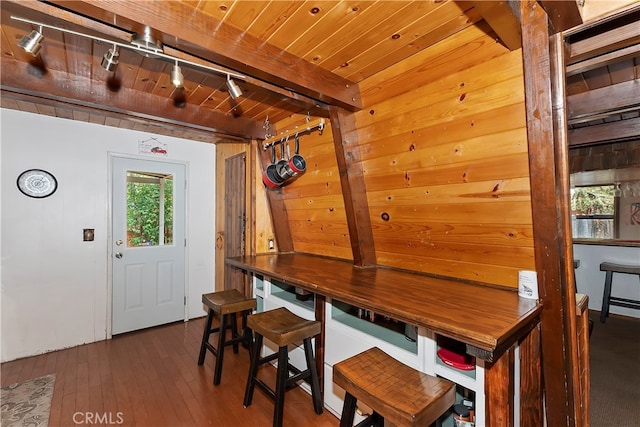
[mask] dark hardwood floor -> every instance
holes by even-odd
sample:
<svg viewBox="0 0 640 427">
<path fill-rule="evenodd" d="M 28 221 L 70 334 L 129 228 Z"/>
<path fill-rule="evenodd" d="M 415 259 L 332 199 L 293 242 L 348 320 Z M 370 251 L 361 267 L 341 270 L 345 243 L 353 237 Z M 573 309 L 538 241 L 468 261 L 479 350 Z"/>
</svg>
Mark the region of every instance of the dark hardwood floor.
<svg viewBox="0 0 640 427">
<path fill-rule="evenodd" d="M 198 366 L 197 361 L 204 323 L 202 318 L 185 323 L 181 322 L 117 336 L 111 339 L 1 364 L 1 382 L 3 386 L 54 373 L 56 377 L 49 426 L 98 425 L 87 422 L 86 414 L 102 421 L 102 425 L 145 426 L 266 426 L 272 425 L 273 403 L 259 389 L 255 390 L 252 406 L 243 409 L 243 396 L 249 362 L 248 351 L 242 348 L 238 354 L 234 354 L 231 347 L 226 347 L 221 385 L 212 386 L 214 357 L 208 352 L 204 366 Z M 314 413 L 311 396 L 299 387 L 286 392 L 284 426 L 319 426 L 326 427 L 339 425 L 339 420 L 325 409 L 321 416 Z M 262 367 L 262 375 L 275 385 L 275 368 Z"/>
</svg>

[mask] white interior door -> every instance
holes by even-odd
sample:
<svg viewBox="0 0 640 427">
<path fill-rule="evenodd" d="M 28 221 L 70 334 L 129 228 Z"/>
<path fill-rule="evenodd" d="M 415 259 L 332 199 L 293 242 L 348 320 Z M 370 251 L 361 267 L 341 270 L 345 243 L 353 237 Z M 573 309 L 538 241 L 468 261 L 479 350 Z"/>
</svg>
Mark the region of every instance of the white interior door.
<svg viewBox="0 0 640 427">
<path fill-rule="evenodd" d="M 112 334 L 118 334 L 184 319 L 185 311 L 185 166 L 180 164 L 114 157 L 112 164 L 112 257 Z"/>
</svg>

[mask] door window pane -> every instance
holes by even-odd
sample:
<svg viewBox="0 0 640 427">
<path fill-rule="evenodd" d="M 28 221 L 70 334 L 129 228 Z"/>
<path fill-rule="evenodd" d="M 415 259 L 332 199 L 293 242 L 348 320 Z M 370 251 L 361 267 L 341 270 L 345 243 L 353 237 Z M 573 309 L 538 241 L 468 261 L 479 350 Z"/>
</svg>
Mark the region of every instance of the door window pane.
<svg viewBox="0 0 640 427">
<path fill-rule="evenodd" d="M 168 245 L 173 245 L 173 176 L 134 171 L 127 171 L 127 247 Z"/>
</svg>

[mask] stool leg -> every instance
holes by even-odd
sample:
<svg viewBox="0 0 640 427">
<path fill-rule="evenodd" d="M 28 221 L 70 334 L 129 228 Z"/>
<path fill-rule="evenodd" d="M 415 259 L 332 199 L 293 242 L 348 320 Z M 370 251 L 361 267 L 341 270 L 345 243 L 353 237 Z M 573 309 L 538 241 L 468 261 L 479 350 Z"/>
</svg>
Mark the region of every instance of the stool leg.
<svg viewBox="0 0 640 427">
<path fill-rule="evenodd" d="M 232 338 L 235 338 L 234 339 L 238 337 L 237 322 L 237 318 L 236 313 L 231 313 L 231 324 Z M 234 342 L 233 347 L 233 351 L 236 355 L 237 354 L 239 350 L 238 344 Z"/>
<path fill-rule="evenodd" d="M 247 318 L 251 311 L 252 310 L 247 310 L 242 313 L 242 326 L 243 340 L 242 344 L 244 348 L 248 348 L 251 353 L 252 343 L 252 335 L 251 331 L 247 326 Z"/>
<path fill-rule="evenodd" d="M 251 361 L 248 376 L 245 392 L 243 405 L 245 408 L 251 405 L 254 390 L 255 386 L 255 378 L 257 374 L 258 365 L 263 339 L 262 335 L 256 333 L 254 342 L 250 356 Z"/>
<path fill-rule="evenodd" d="M 601 323 L 605 323 L 607 317 L 609 313 L 609 306 L 611 291 L 612 279 L 613 271 L 607 271 L 606 274 L 604 290 L 603 297 L 602 308 L 600 318 Z"/>
<path fill-rule="evenodd" d="M 372 421 L 371 426 L 374 427 L 384 427 L 384 419 L 381 415 L 374 411 L 372 415 Z"/>
<path fill-rule="evenodd" d="M 311 388 L 314 407 L 316 414 L 322 414 L 323 410 L 322 397 L 321 397 L 318 374 L 315 363 L 315 359 L 313 354 L 313 350 L 311 342 L 311 338 L 306 338 L 303 340 L 304 346 L 305 354 L 307 365 L 311 375 Z"/>
<path fill-rule="evenodd" d="M 273 421 L 273 427 L 281 427 L 283 422 L 284 403 L 287 384 L 287 380 L 289 375 L 288 362 L 288 346 L 281 346 L 278 351 L 278 362 L 276 383 L 275 392 L 275 405 Z"/>
<path fill-rule="evenodd" d="M 346 392 L 344 401 L 343 408 L 340 420 L 340 427 L 352 427 L 354 421 L 356 408 L 356 404 L 357 400 L 354 396 L 347 392 Z"/>
<path fill-rule="evenodd" d="M 223 359 L 227 326 L 227 315 L 222 313 L 220 320 L 220 324 L 217 351 L 215 369 L 213 384 L 218 385 L 221 379 Z"/>
<path fill-rule="evenodd" d="M 198 361 L 198 365 L 203 365 L 205 359 L 206 351 L 206 344 L 208 341 L 211 331 L 211 327 L 214 315 L 213 309 L 209 309 L 205 323 L 204 331 L 200 351 Z"/>
</svg>

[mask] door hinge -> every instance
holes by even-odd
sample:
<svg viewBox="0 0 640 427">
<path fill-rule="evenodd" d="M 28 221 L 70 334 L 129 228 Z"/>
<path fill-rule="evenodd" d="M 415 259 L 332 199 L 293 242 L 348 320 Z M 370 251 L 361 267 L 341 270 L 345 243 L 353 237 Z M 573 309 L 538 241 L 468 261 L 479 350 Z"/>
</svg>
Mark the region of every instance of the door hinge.
<svg viewBox="0 0 640 427">
<path fill-rule="evenodd" d="M 184 242 L 184 246 L 186 249 L 187 245 L 187 240 L 185 237 Z"/>
<path fill-rule="evenodd" d="M 186 305 L 186 296 L 184 296 L 184 305 Z"/>
</svg>

